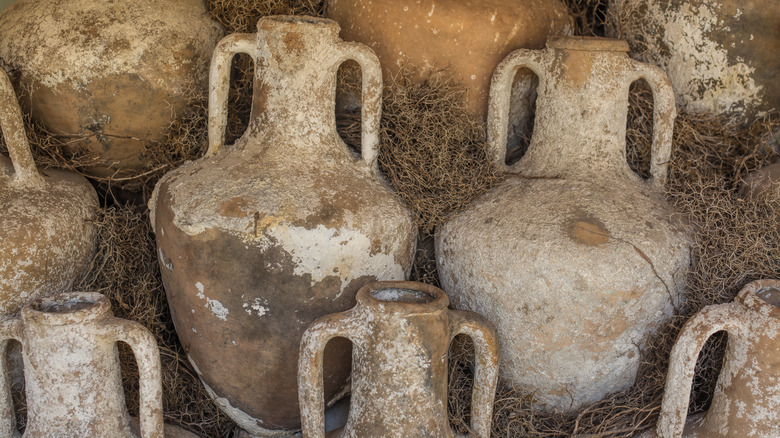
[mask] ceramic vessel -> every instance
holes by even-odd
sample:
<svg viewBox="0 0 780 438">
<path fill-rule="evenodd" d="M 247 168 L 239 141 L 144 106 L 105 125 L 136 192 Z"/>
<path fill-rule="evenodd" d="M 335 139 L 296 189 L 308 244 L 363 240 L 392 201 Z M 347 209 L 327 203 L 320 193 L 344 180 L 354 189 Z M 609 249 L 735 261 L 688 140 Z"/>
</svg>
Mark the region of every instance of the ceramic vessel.
<svg viewBox="0 0 780 438">
<path fill-rule="evenodd" d="M 160 180 L 150 205 L 167 295 L 180 340 L 221 408 L 251 434 L 276 435 L 300 428 L 295 369 L 301 334 L 318 317 L 350 308 L 360 287 L 375 280 L 407 278 L 415 248 L 416 233 L 410 211 L 399 201 L 379 173 L 377 163 L 382 73 L 375 55 L 364 45 L 339 41 L 336 22 L 312 17 L 277 16 L 259 20 L 257 34 L 232 34 L 218 43 L 212 63 L 208 153 L 205 158 L 185 164 Z M 338 136 L 335 125 L 336 70 L 347 59 L 357 60 L 363 71 L 362 157 L 356 157 Z M 231 58 L 238 52 L 251 54 L 257 66 L 251 122 L 245 134 L 232 146 L 223 146 Z M 326 393 L 329 401 L 344 388 L 349 371 L 349 344 L 343 340 L 335 343 L 326 355 Z"/>
<path fill-rule="evenodd" d="M 467 86 L 466 102 L 469 109 L 482 121 L 486 116 L 491 75 L 496 65 L 513 50 L 521 48 L 542 49 L 547 38 L 554 35 L 570 35 L 573 31 L 573 21 L 566 7 L 558 0 L 327 0 L 326 15 L 341 24 L 341 37 L 347 41 L 355 41 L 368 45 L 376 52 L 381 62 L 386 81 L 396 75 L 403 64 L 417 69 L 412 80 L 420 81 L 432 70 L 450 68 L 455 79 Z M 534 76 L 527 71 L 517 77 L 513 86 L 512 119 L 510 126 L 510 144 L 521 133 L 529 120 L 535 96 L 533 88 Z"/>
<path fill-rule="evenodd" d="M 777 404 L 780 399 L 780 302 L 780 280 L 758 280 L 750 283 L 743 288 L 733 303 L 709 306 L 701 311 L 685 324 L 671 352 L 670 363 L 656 436 L 667 438 L 744 437 L 767 438 L 780 436 L 780 411 Z M 706 413 L 694 416 L 687 421 L 688 406 L 697 358 L 706 341 L 719 330 L 728 332 L 727 350 L 710 407 Z"/>
<path fill-rule="evenodd" d="M 335 337 L 343 337 L 353 341 L 352 391 L 350 413 L 345 427 L 327 435 L 332 438 L 363 437 L 428 438 L 433 437 L 447 438 L 455 436 L 449 425 L 447 410 L 447 394 L 448 350 L 452 339 L 459 334 L 466 334 L 474 340 L 476 354 L 471 423 L 472 437 L 489 438 L 492 410 L 498 374 L 498 351 L 494 329 L 480 316 L 471 312 L 448 310 L 449 300 L 442 290 L 423 283 L 391 281 L 372 283 L 361 288 L 357 295 L 357 305 L 348 311 L 319 318 L 309 327 L 302 338 L 298 377 L 303 433 L 306 438 L 324 438 L 323 350 L 328 342 Z"/>
<path fill-rule="evenodd" d="M 25 131 L 21 112 L 8 76 L 0 69 L 0 128 L 11 159 L 0 155 L 0 316 L 10 315 L 19 311 L 24 304 L 37 297 L 69 289 L 88 267 L 94 251 L 97 237 L 93 220 L 97 212 L 98 200 L 94 189 L 86 179 L 74 173 L 55 169 L 47 169 L 45 174 L 38 171 L 33 159 Z"/>
<path fill-rule="evenodd" d="M 20 72 L 22 83 L 33 92 L 24 101 L 33 117 L 55 135 L 68 136 L 71 151 L 85 153 L 96 162 L 89 172 L 98 177 L 129 178 L 139 174 L 150 161 L 145 150 L 148 145 L 165 139 L 171 122 L 185 113 L 189 99 L 207 95 L 208 63 L 214 46 L 222 35 L 221 26 L 209 18 L 203 0 L 132 0 L 114 1 L 92 0 L 19 0 L 0 14 L 0 58 L 7 66 Z M 130 182 L 116 181 L 131 188 Z"/>
<path fill-rule="evenodd" d="M 679 104 L 688 111 L 697 113 L 738 115 L 751 117 L 773 109 L 780 110 L 780 90 L 776 79 L 780 72 L 780 57 L 776 56 L 780 48 L 780 8 L 775 0 L 724 1 L 688 0 L 617 0 L 609 3 L 609 22 L 613 35 L 628 39 L 639 59 L 660 66 L 669 76 Z"/>
<path fill-rule="evenodd" d="M 177 437 L 187 438 L 196 436 L 179 429 L 163 425 L 162 392 L 159 355 L 156 342 L 152 334 L 140 324 L 113 317 L 108 299 L 99 293 L 66 293 L 37 299 L 24 307 L 20 317 L 7 319 L 0 323 L 0 346 L 4 350 L 9 340 L 14 339 L 22 344 L 25 370 L 27 417 L 24 438 L 61 437 L 83 438 L 114 437 L 118 438 Z M 125 404 L 117 343 L 121 341 L 129 345 L 135 355 L 140 377 L 140 433 L 134 430 Z M 20 437 L 15 426 L 14 412 L 8 387 L 5 361 L 0 354 L 0 433 L 5 437 Z"/>
<path fill-rule="evenodd" d="M 493 78 L 488 129 L 489 143 L 496 165 L 505 168 L 508 178 L 473 202 L 468 209 L 437 230 L 436 257 L 441 282 L 456 308 L 472 310 L 486 316 L 498 329 L 503 379 L 535 393 L 537 406 L 550 410 L 571 411 L 631 385 L 635 378 L 643 338 L 670 313 L 682 290 L 682 277 L 689 263 L 690 238 L 663 196 L 675 114 L 674 97 L 667 78 L 660 69 L 628 59 L 624 41 L 585 37 L 550 38 L 544 51 L 516 50 L 498 66 Z M 651 178 L 645 181 L 631 171 L 626 161 L 625 144 L 629 85 L 641 77 L 651 85 L 655 96 Z M 529 149 L 520 161 L 509 168 L 504 163 L 510 88 L 516 70 L 530 67 L 540 78 L 535 126 Z"/>
</svg>

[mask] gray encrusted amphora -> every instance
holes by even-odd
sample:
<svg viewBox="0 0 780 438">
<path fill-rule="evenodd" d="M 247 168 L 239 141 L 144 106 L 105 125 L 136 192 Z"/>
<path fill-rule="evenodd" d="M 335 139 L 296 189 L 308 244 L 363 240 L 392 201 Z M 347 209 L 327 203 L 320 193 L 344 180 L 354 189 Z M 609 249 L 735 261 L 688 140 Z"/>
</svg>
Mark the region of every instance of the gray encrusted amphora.
<svg viewBox="0 0 780 438">
<path fill-rule="evenodd" d="M 168 173 L 158 184 L 150 204 L 164 283 L 177 333 L 199 375 L 221 409 L 250 434 L 274 437 L 300 428 L 296 374 L 300 336 L 316 318 L 352 307 L 358 288 L 375 280 L 407 278 L 415 251 L 416 233 L 411 212 L 394 194 L 378 171 L 377 160 L 382 84 L 381 69 L 373 51 L 360 44 L 340 41 L 338 24 L 330 20 L 311 17 L 275 16 L 259 20 L 257 34 L 232 34 L 218 43 L 211 65 L 209 115 L 209 148 L 206 156 Z M 362 142 L 361 157 L 356 156 L 338 136 L 335 123 L 336 69 L 347 60 L 356 60 L 363 72 Z M 249 128 L 234 145 L 224 145 L 231 60 L 237 53 L 246 53 L 255 60 L 254 100 Z M 329 401 L 344 390 L 349 373 L 349 342 L 337 339 L 326 352 L 326 394 Z"/>
<path fill-rule="evenodd" d="M 17 432 L 4 355 L 0 356 L 0 436 L 7 437 L 42 438 L 48 437 L 71 438 L 196 438 L 194 434 L 163 424 L 161 371 L 158 348 L 152 333 L 138 323 L 114 317 L 108 299 L 99 293 L 81 293 L 60 294 L 36 299 L 23 308 L 20 317 L 7 319 L 0 323 L 0 350 L 4 351 L 11 339 L 22 344 L 25 371 L 27 419 L 24 435 Z M 127 343 L 133 351 L 139 371 L 140 395 L 140 433 L 133 425 L 125 403 L 117 342 Z"/>
<path fill-rule="evenodd" d="M 350 411 L 345 428 L 328 433 L 329 438 L 364 438 L 368 437 L 403 438 L 451 438 L 457 435 L 451 430 L 447 411 L 448 351 L 452 338 L 461 333 L 473 338 L 476 353 L 474 391 L 472 396 L 471 437 L 486 438 L 490 436 L 493 403 L 498 375 L 498 349 L 492 325 L 474 312 L 448 310 L 449 300 L 442 290 L 427 284 L 412 282 L 391 281 L 372 283 L 360 289 L 357 295 L 357 305 L 348 311 L 319 318 L 309 327 L 302 338 L 298 378 L 303 431 L 304 438 L 324 438 L 323 350 L 328 342 L 338 336 L 353 341 L 352 393 Z"/>
<path fill-rule="evenodd" d="M 684 325 L 672 350 L 662 406 L 655 436 L 666 438 L 775 438 L 780 436 L 780 279 L 752 281 L 741 290 L 734 302 L 706 307 Z M 706 342 L 715 332 L 726 331 L 728 335 L 726 353 L 709 410 L 705 413 L 688 418 L 688 407 L 697 359 Z"/>
<path fill-rule="evenodd" d="M 488 121 L 489 148 L 496 165 L 506 170 L 508 178 L 472 203 L 468 209 L 437 230 L 436 257 L 441 282 L 456 308 L 476 311 L 491 320 L 498 330 L 502 379 L 535 394 L 537 406 L 548 410 L 572 411 L 631 385 L 635 381 L 643 338 L 670 314 L 683 289 L 682 277 L 689 263 L 691 242 L 688 232 L 663 195 L 675 116 L 674 96 L 667 77 L 660 69 L 629 59 L 625 41 L 588 37 L 554 37 L 542 51 L 518 50 L 509 55 L 494 71 Z M 626 160 L 626 128 L 629 85 L 640 78 L 648 82 L 654 93 L 654 107 L 650 178 L 643 180 L 631 170 Z M 516 71 L 528 67 L 540 78 L 534 131 L 527 153 L 515 165 L 505 165 L 510 89 Z"/>
</svg>

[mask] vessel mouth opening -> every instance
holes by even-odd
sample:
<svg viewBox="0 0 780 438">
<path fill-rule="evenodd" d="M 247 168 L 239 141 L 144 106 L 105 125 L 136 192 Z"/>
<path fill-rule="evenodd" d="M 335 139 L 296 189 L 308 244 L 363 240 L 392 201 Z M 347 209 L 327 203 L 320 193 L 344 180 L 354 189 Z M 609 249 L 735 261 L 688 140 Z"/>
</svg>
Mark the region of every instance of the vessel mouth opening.
<svg viewBox="0 0 780 438">
<path fill-rule="evenodd" d="M 22 309 L 22 318 L 34 320 L 44 324 L 57 325 L 80 323 L 104 317 L 111 314 L 109 300 L 103 294 L 92 292 L 70 292 L 36 299 Z"/>
<path fill-rule="evenodd" d="M 57 314 L 72 313 L 95 306 L 96 302 L 92 301 L 86 301 L 80 298 L 71 299 L 62 301 L 58 301 L 46 299 L 34 304 L 34 309 L 45 313 L 53 313 Z"/>
<path fill-rule="evenodd" d="M 629 44 L 624 40 L 603 37 L 581 36 L 553 36 L 548 39 L 545 47 L 565 50 L 582 51 L 620 52 L 624 53 L 629 51 Z"/>
<path fill-rule="evenodd" d="M 755 293 L 757 297 L 768 304 L 773 306 L 776 308 L 780 308 L 780 289 L 773 287 L 769 286 L 760 289 Z"/>
<path fill-rule="evenodd" d="M 431 294 L 421 290 L 402 288 L 384 288 L 382 289 L 372 290 L 370 293 L 371 297 L 380 301 L 391 302 L 396 302 L 414 304 L 423 304 L 430 303 L 436 300 L 437 297 Z"/>
</svg>

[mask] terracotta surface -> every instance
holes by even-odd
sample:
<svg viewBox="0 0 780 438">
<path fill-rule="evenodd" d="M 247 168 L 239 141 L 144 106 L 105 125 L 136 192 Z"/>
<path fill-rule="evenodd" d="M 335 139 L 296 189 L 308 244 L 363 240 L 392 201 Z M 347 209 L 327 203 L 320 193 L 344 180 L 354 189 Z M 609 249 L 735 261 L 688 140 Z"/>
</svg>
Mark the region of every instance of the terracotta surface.
<svg viewBox="0 0 780 438">
<path fill-rule="evenodd" d="M 126 0 L 122 1 L 70 0 L 20 0 L 0 14 L 0 58 L 10 67 L 21 72 L 21 81 L 34 90 L 31 100 L 25 102 L 34 117 L 55 134 L 86 138 L 86 142 L 77 142 L 73 150 L 87 148 L 90 156 L 99 158 L 101 163 L 90 170 L 96 176 L 128 177 L 137 174 L 149 161 L 145 154 L 145 146 L 164 139 L 171 121 L 184 113 L 189 96 L 206 94 L 208 64 L 213 48 L 222 34 L 222 28 L 207 15 L 203 0 Z"/>
<path fill-rule="evenodd" d="M 344 40 L 361 42 L 375 50 L 381 62 L 386 80 L 397 74 L 400 65 L 406 63 L 419 69 L 420 75 L 415 79 L 420 80 L 428 70 L 450 67 L 456 79 L 466 85 L 469 89 L 466 99 L 469 109 L 483 121 L 487 113 L 490 79 L 497 64 L 512 51 L 519 48 L 542 49 L 548 37 L 555 35 L 570 35 L 573 31 L 573 22 L 566 7 L 557 0 L 328 0 L 326 15 L 341 24 L 341 36 Z M 533 89 L 534 77 L 525 71 L 517 79 L 513 88 L 512 122 L 510 126 L 510 138 L 521 132 L 529 118 L 534 96 Z"/>
<path fill-rule="evenodd" d="M 53 169 L 39 172 L 35 166 L 25 132 L 21 113 L 12 86 L 5 73 L 0 69 L 0 127 L 11 157 L 0 156 L 0 316 L 14 314 L 26 303 L 37 297 L 69 289 L 88 267 L 95 249 L 96 239 L 96 228 L 92 222 L 97 212 L 98 200 L 94 189 L 84 178 L 74 173 Z"/>
<path fill-rule="evenodd" d="M 380 112 L 381 70 L 374 54 L 363 45 L 338 40 L 338 24 L 326 19 L 278 16 L 260 20 L 257 34 L 233 34 L 220 41 L 212 62 L 208 153 L 205 158 L 186 164 L 165 176 L 158 184 L 150 204 L 165 287 L 179 338 L 219 406 L 249 433 L 265 436 L 282 435 L 299 428 L 296 373 L 300 336 L 315 318 L 352 307 L 358 288 L 377 279 L 406 279 L 415 251 L 416 232 L 410 211 L 399 201 L 378 172 L 376 161 Z M 340 139 L 335 128 L 335 91 L 337 67 L 348 58 L 359 62 L 364 72 L 363 139 L 362 158 L 356 157 Z M 252 115 L 248 129 L 235 145 L 223 146 L 231 58 L 238 52 L 253 55 L 257 64 Z M 326 356 L 326 393 L 329 401 L 343 390 L 349 373 L 349 343 L 342 339 L 329 346 Z"/>
<path fill-rule="evenodd" d="M 159 354 L 154 336 L 140 324 L 113 317 L 108 299 L 99 293 L 68 293 L 35 300 L 23 308 L 19 318 L 6 319 L 0 323 L 0 345 L 4 350 L 11 338 L 22 343 L 25 369 L 27 421 L 23 438 L 59 437 L 63 438 L 122 437 L 133 438 L 196 437 L 177 428 L 174 435 L 164 434 L 162 403 L 162 391 Z M 140 374 L 140 434 L 135 432 L 125 405 L 117 342 L 127 343 L 133 350 Z M 5 361 L 0 359 L 0 433 L 5 437 L 18 437 L 7 383 Z"/>
<path fill-rule="evenodd" d="M 778 190 L 780 183 L 780 161 L 752 172 L 746 176 L 740 184 L 740 195 L 746 197 L 751 197 L 764 195 L 770 190 Z"/>
<path fill-rule="evenodd" d="M 501 377 L 506 381 L 535 394 L 538 408 L 570 412 L 631 385 L 635 378 L 643 339 L 672 311 L 673 303 L 679 300 L 689 259 L 690 237 L 663 196 L 675 114 L 673 94 L 665 75 L 657 68 L 628 59 L 624 41 L 583 37 L 562 37 L 549 40 L 545 51 L 517 50 L 498 65 L 492 81 L 488 139 L 494 161 L 509 174 L 508 178 L 472 203 L 469 208 L 438 229 L 436 240 L 437 267 L 442 284 L 456 308 L 472 310 L 484 315 L 497 326 L 501 354 Z M 651 179 L 643 180 L 627 167 L 625 146 L 629 84 L 642 77 L 650 84 L 655 95 Z M 522 160 L 510 167 L 504 164 L 510 85 L 518 68 L 531 68 L 540 78 L 535 127 L 529 148 Z"/>
<path fill-rule="evenodd" d="M 746 285 L 733 303 L 709 306 L 701 311 L 685 324 L 671 353 L 670 364 L 661 411 L 656 433 L 662 438 L 726 438 L 774 438 L 780 436 L 780 360 L 780 280 L 758 280 Z M 702 348 L 711 335 L 720 331 L 728 332 L 727 350 L 710 407 L 706 414 L 694 416 L 686 422 L 690 392 L 697 359 Z"/>
<path fill-rule="evenodd" d="M 703 0 L 614 0 L 609 5 L 614 27 L 615 17 L 622 17 L 624 36 L 639 48 L 638 59 L 658 65 L 668 73 L 680 105 L 690 111 L 700 113 L 746 115 L 750 117 L 772 109 L 780 110 L 780 87 L 776 84 L 780 70 L 780 9 L 776 0 L 725 0 L 716 2 Z"/>
<path fill-rule="evenodd" d="M 307 438 L 324 438 L 323 350 L 328 342 L 337 337 L 349 338 L 353 343 L 352 394 L 350 412 L 345 428 L 328 434 L 328 438 L 389 437 L 405 438 L 454 437 L 447 415 L 447 394 L 448 350 L 452 339 L 459 334 L 466 334 L 474 340 L 476 353 L 474 390 L 472 401 L 471 426 L 473 437 L 489 438 L 493 405 L 498 373 L 498 351 L 494 328 L 476 313 L 448 310 L 449 300 L 442 290 L 424 283 L 392 281 L 372 283 L 361 288 L 357 295 L 357 305 L 348 311 L 323 317 L 314 322 L 303 335 L 298 374 L 303 436 Z"/>
</svg>

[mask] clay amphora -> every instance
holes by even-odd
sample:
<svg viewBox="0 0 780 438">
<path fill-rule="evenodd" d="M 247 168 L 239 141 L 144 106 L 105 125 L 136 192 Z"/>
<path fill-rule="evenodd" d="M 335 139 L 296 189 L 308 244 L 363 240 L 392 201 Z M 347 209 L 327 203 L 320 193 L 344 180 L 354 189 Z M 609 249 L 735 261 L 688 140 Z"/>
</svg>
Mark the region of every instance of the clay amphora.
<svg viewBox="0 0 780 438">
<path fill-rule="evenodd" d="M 160 180 L 150 204 L 167 294 L 179 338 L 220 407 L 247 431 L 257 435 L 274 435 L 299 428 L 296 373 L 300 337 L 315 318 L 350 308 L 360 287 L 378 279 L 405 279 L 412 265 L 416 235 L 411 213 L 397 198 L 379 174 L 377 162 L 382 72 L 374 53 L 361 44 L 340 42 L 336 22 L 312 17 L 277 16 L 259 20 L 257 34 L 232 34 L 218 43 L 212 63 L 208 153 L 205 158 L 185 164 Z M 355 156 L 338 136 L 335 125 L 335 92 L 337 68 L 347 59 L 357 60 L 363 71 L 362 159 Z M 234 145 L 223 147 L 231 57 L 239 52 L 251 55 L 257 64 L 252 115 L 248 130 Z M 326 393 L 329 400 L 344 388 L 349 371 L 349 343 L 342 339 L 331 347 L 326 359 Z"/>
<path fill-rule="evenodd" d="M 302 339 L 298 376 L 303 432 L 305 438 L 324 438 L 323 349 L 330 340 L 337 337 L 349 338 L 353 343 L 352 389 L 350 412 L 345 428 L 328 434 L 329 438 L 385 437 L 410 438 L 450 438 L 455 436 L 449 425 L 447 410 L 447 392 L 448 350 L 452 339 L 459 334 L 466 334 L 473 339 L 476 351 L 474 392 L 472 397 L 471 436 L 485 438 L 490 436 L 493 403 L 498 373 L 498 351 L 494 328 L 476 313 L 448 310 L 449 300 L 441 289 L 422 283 L 398 281 L 372 283 L 360 289 L 357 295 L 357 305 L 348 311 L 319 318 L 308 328 Z"/>
<path fill-rule="evenodd" d="M 758 280 L 750 283 L 743 288 L 733 303 L 708 306 L 687 322 L 680 333 L 670 356 L 670 364 L 656 435 L 665 438 L 739 438 L 747 437 L 762 438 L 775 438 L 780 436 L 780 411 L 777 406 L 780 396 L 780 280 Z M 686 422 L 689 400 L 696 362 L 702 348 L 711 335 L 720 331 L 728 332 L 727 349 L 710 408 L 706 413 L 697 415 Z"/>
<path fill-rule="evenodd" d="M 519 48 L 542 49 L 547 38 L 554 35 L 570 35 L 573 31 L 573 21 L 565 5 L 557 0 L 327 0 L 326 15 L 341 24 L 341 36 L 344 40 L 361 42 L 375 50 L 381 62 L 386 80 L 397 75 L 402 65 L 418 68 L 414 80 L 422 81 L 429 71 L 450 68 L 456 80 L 467 86 L 466 103 L 475 116 L 483 121 L 487 113 L 490 79 L 495 66 L 512 51 Z M 510 143 L 524 128 L 530 117 L 534 98 L 533 85 L 534 75 L 523 71 L 516 79 L 513 87 L 510 131 Z"/>
<path fill-rule="evenodd" d="M 544 51 L 516 50 L 497 67 L 492 83 L 488 135 L 494 161 L 511 176 L 472 203 L 470 207 L 438 230 L 436 241 L 437 266 L 442 284 L 457 308 L 477 311 L 496 324 L 502 356 L 502 378 L 533 392 L 540 408 L 570 411 L 631 385 L 635 378 L 643 338 L 671 311 L 682 289 L 682 277 L 688 265 L 690 239 L 663 196 L 675 114 L 674 99 L 668 80 L 660 69 L 628 59 L 624 41 L 585 37 L 550 38 Z M 655 95 L 651 179 L 643 180 L 632 172 L 626 162 L 625 143 L 629 85 L 641 77 L 649 83 Z M 510 167 L 504 165 L 510 86 L 516 70 L 527 66 L 539 76 L 536 122 L 530 146 L 522 160 Z"/>
<path fill-rule="evenodd" d="M 679 104 L 689 112 L 712 114 L 728 114 L 752 117 L 770 110 L 780 110 L 780 89 L 777 85 L 777 78 L 780 73 L 780 9 L 777 0 L 721 1 L 692 0 L 616 0 L 609 3 L 608 23 L 612 34 L 627 39 L 641 60 L 660 66 L 669 76 Z"/>
<path fill-rule="evenodd" d="M 106 437 L 119 438 L 176 437 L 187 438 L 196 436 L 178 428 L 163 426 L 162 393 L 159 355 L 156 342 L 151 332 L 139 324 L 113 317 L 108 299 L 99 293 L 82 293 L 59 294 L 34 300 L 23 308 L 20 317 L 5 320 L 0 323 L 0 350 L 4 351 L 10 339 L 15 339 L 22 344 L 25 370 L 27 419 L 24 438 L 58 437 L 65 438 L 91 438 Z M 140 375 L 140 435 L 131 425 L 131 419 L 125 405 L 117 342 L 129 344 L 134 354 Z M 4 437 L 18 437 L 6 374 L 5 361 L 0 354 L 0 422 L 0 434 Z"/>
<path fill-rule="evenodd" d="M 208 16 L 203 0 L 127 0 L 117 1 L 95 0 L 19 0 L 0 14 L 0 60 L 21 73 L 21 82 L 32 90 L 30 98 L 24 100 L 34 118 L 56 135 L 72 136 L 69 141 L 84 136 L 84 141 L 73 142 L 70 150 L 85 152 L 96 164 L 88 170 L 95 176 L 125 178 L 137 175 L 150 161 L 144 149 L 152 143 L 165 140 L 171 122 L 185 113 L 189 99 L 206 96 L 209 62 L 213 48 L 223 33 L 221 27 Z M 132 189 L 130 182 L 116 182 Z"/>
<path fill-rule="evenodd" d="M 94 189 L 86 179 L 72 172 L 50 169 L 43 173 L 39 172 L 34 162 L 26 136 L 21 112 L 13 89 L 7 75 L 0 68 L 0 128 L 11 158 L 0 155 L 0 316 L 10 315 L 19 311 L 24 304 L 37 297 L 69 289 L 88 267 L 95 249 L 97 235 L 93 220 L 97 212 L 98 200 Z"/>
</svg>

